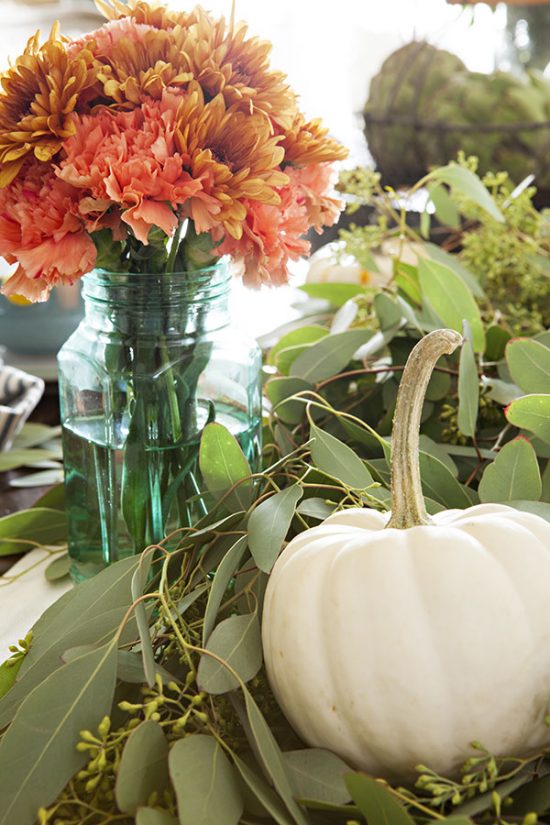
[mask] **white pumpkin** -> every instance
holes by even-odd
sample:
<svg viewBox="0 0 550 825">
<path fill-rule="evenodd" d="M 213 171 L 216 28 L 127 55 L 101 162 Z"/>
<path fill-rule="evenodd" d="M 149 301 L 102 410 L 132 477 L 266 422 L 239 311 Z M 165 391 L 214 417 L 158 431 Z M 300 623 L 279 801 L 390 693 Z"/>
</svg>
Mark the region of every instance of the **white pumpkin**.
<svg viewBox="0 0 550 825">
<path fill-rule="evenodd" d="M 544 723 L 550 697 L 550 524 L 541 518 L 503 505 L 483 504 L 464 510 L 446 511 L 428 519 L 421 494 L 418 460 L 418 430 L 425 389 L 437 357 L 452 352 L 461 341 L 459 334 L 445 330 L 427 335 L 414 349 L 402 379 L 394 423 L 391 516 L 366 509 L 351 509 L 335 515 L 291 541 L 277 561 L 268 583 L 263 616 L 263 643 L 267 672 L 273 691 L 289 721 L 308 744 L 332 750 L 356 766 L 377 775 L 405 779 L 413 774 L 415 765 L 421 762 L 441 772 L 452 772 L 472 753 L 470 743 L 476 739 L 496 755 L 519 755 L 550 743 L 550 730 Z"/>
</svg>

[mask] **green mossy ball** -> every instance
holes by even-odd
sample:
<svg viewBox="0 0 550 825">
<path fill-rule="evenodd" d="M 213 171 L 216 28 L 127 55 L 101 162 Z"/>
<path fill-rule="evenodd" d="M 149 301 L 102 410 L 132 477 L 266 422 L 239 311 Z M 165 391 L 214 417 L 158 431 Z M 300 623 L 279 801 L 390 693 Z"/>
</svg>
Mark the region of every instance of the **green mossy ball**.
<svg viewBox="0 0 550 825">
<path fill-rule="evenodd" d="M 396 185 L 413 183 L 434 166 L 446 164 L 460 150 L 479 157 L 480 174 L 504 168 L 517 183 L 532 172 L 540 189 L 550 189 L 550 171 L 547 161 L 550 150 L 550 128 L 545 125 L 550 116 L 550 82 L 535 70 L 522 78 L 505 72 L 486 74 L 468 71 L 459 57 L 425 43 L 413 42 L 391 54 L 372 81 L 368 100 L 365 106 L 365 132 L 370 150 L 386 183 Z M 520 128 L 536 123 L 542 124 L 538 129 Z"/>
</svg>

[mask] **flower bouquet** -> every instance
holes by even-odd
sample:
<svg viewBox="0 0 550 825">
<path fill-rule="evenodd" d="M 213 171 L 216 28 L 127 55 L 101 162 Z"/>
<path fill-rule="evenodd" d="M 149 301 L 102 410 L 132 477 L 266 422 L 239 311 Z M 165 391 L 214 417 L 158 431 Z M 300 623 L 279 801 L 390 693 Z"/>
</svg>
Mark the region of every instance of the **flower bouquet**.
<svg viewBox="0 0 550 825">
<path fill-rule="evenodd" d="M 0 254 L 18 267 L 4 285 L 3 293 L 43 302 L 53 286 L 84 280 L 86 319 L 59 354 L 71 551 L 85 573 L 164 538 L 168 530 L 191 524 L 208 510 L 198 467 L 198 443 L 206 422 L 222 421 L 237 437 L 253 467 L 259 453 L 259 353 L 227 328 L 228 257 L 241 269 L 247 285 L 282 284 L 288 279 L 288 263 L 307 253 L 306 231 L 334 223 L 340 203 L 329 195 L 332 162 L 346 155 L 316 119 L 307 123 L 283 74 L 269 68 L 269 44 L 248 36 L 246 26 L 214 17 L 199 7 L 186 13 L 139 1 L 98 0 L 107 24 L 74 42 L 60 35 L 57 25 L 42 46 L 37 33 L 3 77 L 0 99 Z"/>
<path fill-rule="evenodd" d="M 298 825 L 550 825 L 548 679 L 550 468 L 550 334 L 545 274 L 550 258 L 546 215 L 533 207 L 534 188 L 516 188 L 504 172 L 479 179 L 472 158 L 434 170 L 416 188 L 431 187 L 421 226 L 426 237 L 434 214 L 446 230 L 445 248 L 428 243 L 372 170 L 344 172 L 340 183 L 351 213 L 366 202 L 376 208 L 377 222 L 341 232 L 345 253 L 338 264 L 358 277 L 305 284 L 306 293 L 332 306 L 323 325 L 306 323 L 284 333 L 266 357 L 272 374 L 264 389 L 271 408 L 265 421 L 263 465 L 253 484 L 237 440 L 211 424 L 200 439 L 206 485 L 217 502 L 200 526 L 180 530 L 176 548 L 154 548 L 120 561 L 65 595 L 42 616 L 0 669 L 0 777 L 0 825 L 102 825 L 111 822 L 151 825 Z M 41 543 L 62 553 L 67 538 L 58 499 L 50 494 L 33 509 L 1 519 L 0 553 Z M 373 526 L 406 503 L 425 509 L 436 524 L 381 530 L 384 549 L 373 548 Z M 464 346 L 439 358 L 427 387 L 430 340 L 458 341 L 463 328 Z M 282 570 L 295 563 L 286 591 L 275 598 Z M 452 524 L 460 520 L 471 533 L 459 548 Z M 49 564 L 47 576 L 59 576 L 60 556 Z M 286 702 L 279 675 L 284 674 L 291 698 Z"/>
</svg>

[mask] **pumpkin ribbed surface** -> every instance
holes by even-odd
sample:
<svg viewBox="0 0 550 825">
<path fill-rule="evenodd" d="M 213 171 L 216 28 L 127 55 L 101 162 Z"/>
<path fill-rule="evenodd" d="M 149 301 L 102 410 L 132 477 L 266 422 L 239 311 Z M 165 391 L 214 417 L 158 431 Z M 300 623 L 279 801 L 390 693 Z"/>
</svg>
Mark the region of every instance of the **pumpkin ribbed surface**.
<svg viewBox="0 0 550 825">
<path fill-rule="evenodd" d="M 550 696 L 550 524 L 538 517 L 503 505 L 482 504 L 463 511 L 445 511 L 433 517 L 431 525 L 400 529 L 384 529 L 389 516 L 366 509 L 352 509 L 335 515 L 291 541 L 275 565 L 267 589 L 263 620 L 263 642 L 268 676 L 277 699 L 294 728 L 309 745 L 332 749 L 355 766 L 380 775 L 403 778 L 411 775 L 419 761 L 443 772 L 455 770 L 471 753 L 470 742 L 476 739 L 497 756 L 522 753 L 550 742 L 550 730 L 544 723 Z"/>
</svg>

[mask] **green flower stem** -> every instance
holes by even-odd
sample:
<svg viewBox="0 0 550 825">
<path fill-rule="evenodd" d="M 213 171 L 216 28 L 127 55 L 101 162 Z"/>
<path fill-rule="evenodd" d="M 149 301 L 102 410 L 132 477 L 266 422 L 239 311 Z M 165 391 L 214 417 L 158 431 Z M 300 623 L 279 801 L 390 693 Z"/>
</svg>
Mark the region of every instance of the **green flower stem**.
<svg viewBox="0 0 550 825">
<path fill-rule="evenodd" d="M 413 349 L 407 361 L 399 387 L 393 424 L 392 437 L 392 476 L 391 480 L 392 514 L 387 527 L 403 529 L 430 523 L 426 510 L 422 491 L 419 460 L 419 443 L 421 416 L 427 388 L 437 360 L 444 354 L 452 354 L 463 341 L 462 336 L 454 330 L 444 329 L 433 331 L 420 340 Z"/>
<path fill-rule="evenodd" d="M 172 274 L 175 268 L 175 264 L 180 246 L 181 240 L 181 233 L 184 221 L 179 221 L 173 237 L 169 255 L 167 260 L 166 269 L 166 274 Z"/>
</svg>

